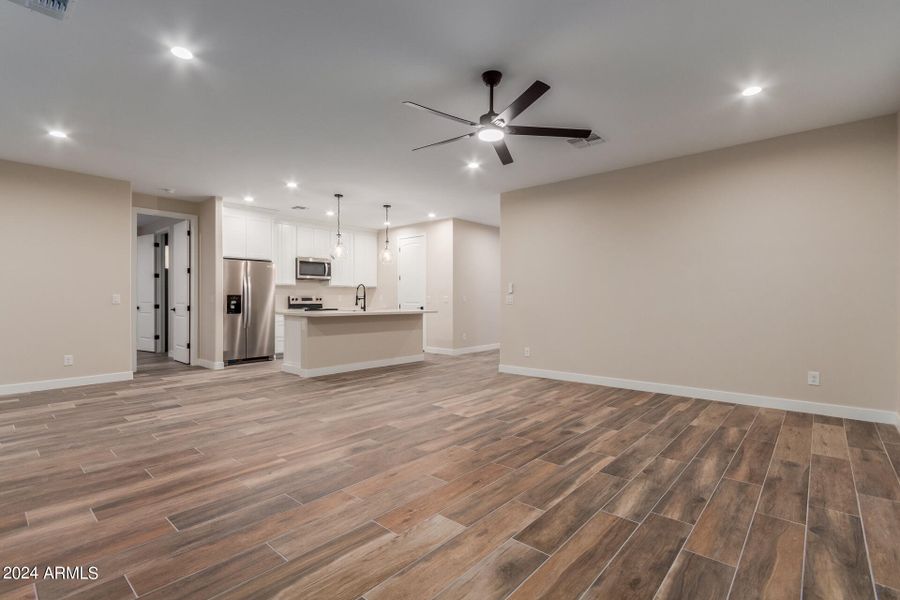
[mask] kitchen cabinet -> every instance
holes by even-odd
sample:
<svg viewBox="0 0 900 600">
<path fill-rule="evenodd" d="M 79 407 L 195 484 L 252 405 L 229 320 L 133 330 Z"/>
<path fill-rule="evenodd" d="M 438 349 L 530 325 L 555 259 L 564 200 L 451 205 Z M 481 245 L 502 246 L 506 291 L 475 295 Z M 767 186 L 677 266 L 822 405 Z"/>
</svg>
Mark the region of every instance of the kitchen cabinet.
<svg viewBox="0 0 900 600">
<path fill-rule="evenodd" d="M 295 259 L 297 255 L 297 228 L 294 224 L 286 223 L 277 223 L 275 227 L 275 246 L 274 259 L 277 285 L 294 285 L 296 282 L 295 263 Z"/>
<path fill-rule="evenodd" d="M 267 260 L 273 260 L 273 220 L 265 216 L 234 210 L 225 210 L 222 217 L 223 255 L 228 258 L 258 259 Z"/>
<path fill-rule="evenodd" d="M 327 229 L 305 225 L 297 225 L 297 256 L 320 258 L 331 257 L 331 232 Z"/>
<path fill-rule="evenodd" d="M 353 259 L 355 284 L 361 283 L 368 287 L 377 287 L 378 248 L 377 233 L 366 231 L 358 231 L 354 233 L 354 250 Z"/>
<path fill-rule="evenodd" d="M 275 354 L 283 354 L 284 350 L 284 336 L 285 326 L 284 315 L 280 314 L 275 314 L 275 338 L 274 336 L 275 343 Z"/>
<path fill-rule="evenodd" d="M 331 257 L 336 240 L 336 232 L 327 227 L 314 224 L 276 220 L 264 214 L 237 208 L 225 207 L 222 217 L 223 253 L 226 258 L 234 258 L 271 260 L 275 263 L 277 285 L 295 285 L 295 259 L 299 256 L 319 258 Z M 372 231 L 344 230 L 342 235 L 345 252 L 343 258 L 332 262 L 332 279 L 327 283 L 332 287 L 354 287 L 360 283 L 370 287 L 377 286 L 378 247 L 376 233 Z"/>
<path fill-rule="evenodd" d="M 223 213 L 222 220 L 222 230 L 223 256 L 227 258 L 245 258 L 246 250 L 246 235 L 245 222 L 243 216 L 236 214 Z"/>
<path fill-rule="evenodd" d="M 353 287 L 357 285 L 355 278 L 353 256 L 354 258 L 354 232 L 342 231 L 342 240 L 344 248 L 344 254 L 340 259 L 334 258 L 332 261 L 332 277 L 329 284 L 334 287 Z M 337 233 L 332 234 L 332 242 L 330 245 L 333 249 L 337 242 Z"/>
<path fill-rule="evenodd" d="M 272 220 L 264 217 L 246 216 L 246 258 L 272 260 L 273 256 L 273 225 Z"/>
</svg>

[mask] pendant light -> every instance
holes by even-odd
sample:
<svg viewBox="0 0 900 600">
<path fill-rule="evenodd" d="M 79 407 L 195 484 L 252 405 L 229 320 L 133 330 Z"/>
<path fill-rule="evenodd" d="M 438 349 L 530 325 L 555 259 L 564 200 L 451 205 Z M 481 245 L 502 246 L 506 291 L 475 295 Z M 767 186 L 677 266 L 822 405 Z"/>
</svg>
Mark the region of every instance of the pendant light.
<svg viewBox="0 0 900 600">
<path fill-rule="evenodd" d="M 340 259 L 344 257 L 345 251 L 343 244 L 341 230 L 341 200 L 344 195 L 337 193 L 335 196 L 337 200 L 337 226 L 336 243 L 333 249 L 332 254 L 334 259 Z"/>
<path fill-rule="evenodd" d="M 389 227 L 390 223 L 389 218 L 389 210 L 392 205 L 386 204 L 383 206 L 385 210 L 385 243 L 384 248 L 381 253 L 381 259 L 382 263 L 391 263 L 393 259 L 392 252 L 390 248 L 389 233 Z"/>
</svg>

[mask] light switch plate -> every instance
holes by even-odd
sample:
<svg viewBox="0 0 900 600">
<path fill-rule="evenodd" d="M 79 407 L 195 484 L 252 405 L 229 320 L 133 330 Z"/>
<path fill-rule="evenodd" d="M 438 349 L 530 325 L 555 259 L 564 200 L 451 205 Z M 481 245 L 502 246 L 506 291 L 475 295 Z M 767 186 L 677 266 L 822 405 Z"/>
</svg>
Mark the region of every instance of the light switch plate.
<svg viewBox="0 0 900 600">
<path fill-rule="evenodd" d="M 121 295 L 119 294 L 112 294 L 112 298 L 111 300 L 113 305 L 120 305 L 121 303 Z"/>
<path fill-rule="evenodd" d="M 820 384 L 820 373 L 817 371 L 808 371 L 808 385 L 819 386 Z"/>
<path fill-rule="evenodd" d="M 506 297 L 506 304 L 509 305 L 513 305 L 514 303 L 514 295 L 512 294 L 507 294 Z"/>
</svg>

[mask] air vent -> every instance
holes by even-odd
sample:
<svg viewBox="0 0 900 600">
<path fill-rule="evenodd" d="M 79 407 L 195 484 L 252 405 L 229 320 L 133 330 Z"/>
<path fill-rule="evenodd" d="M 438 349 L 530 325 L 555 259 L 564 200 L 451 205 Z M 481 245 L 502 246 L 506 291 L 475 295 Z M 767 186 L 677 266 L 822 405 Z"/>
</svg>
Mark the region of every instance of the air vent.
<svg viewBox="0 0 900 600">
<path fill-rule="evenodd" d="M 73 0 L 9 0 L 12 2 L 26 7 L 32 10 L 62 20 L 66 14 L 68 8 L 73 2 Z"/>
<path fill-rule="evenodd" d="M 294 210 L 306 210 L 309 208 L 306 206 L 296 205 L 291 207 Z"/>
<path fill-rule="evenodd" d="M 605 139 L 595 133 L 592 132 L 588 138 L 571 138 L 566 140 L 571 146 L 578 148 L 585 148 L 603 143 L 606 141 Z"/>
</svg>

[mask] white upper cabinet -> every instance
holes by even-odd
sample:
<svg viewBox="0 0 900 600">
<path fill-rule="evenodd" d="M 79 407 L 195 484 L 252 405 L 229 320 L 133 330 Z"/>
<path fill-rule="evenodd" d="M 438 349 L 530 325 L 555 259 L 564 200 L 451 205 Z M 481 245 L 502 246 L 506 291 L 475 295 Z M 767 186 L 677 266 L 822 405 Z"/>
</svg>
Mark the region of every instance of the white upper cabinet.
<svg viewBox="0 0 900 600">
<path fill-rule="evenodd" d="M 332 259 L 332 277 L 330 281 L 330 286 L 344 286 L 348 287 L 358 285 L 355 283 L 353 255 L 354 257 L 354 232 L 342 231 L 342 240 L 344 248 L 343 256 L 339 259 L 335 258 Z M 337 241 L 337 237 L 335 232 L 332 236 L 331 248 L 335 246 Z"/>
<path fill-rule="evenodd" d="M 223 211 L 222 222 L 222 230 L 223 256 L 227 258 L 244 258 L 246 255 L 246 230 L 244 217 L 239 214 L 235 214 Z"/>
<path fill-rule="evenodd" d="M 331 233 L 328 229 L 314 228 L 314 254 L 311 256 L 318 258 L 327 258 L 331 256 L 332 250 Z"/>
<path fill-rule="evenodd" d="M 331 258 L 336 239 L 336 232 L 318 225 L 293 222 L 275 222 L 272 218 L 256 212 L 226 207 L 222 216 L 223 254 L 227 258 L 239 258 L 272 260 L 276 266 L 276 285 L 295 285 L 295 260 L 297 256 L 320 258 Z M 342 235 L 345 251 L 343 259 L 333 260 L 331 286 L 340 287 L 354 287 L 360 283 L 370 287 L 377 286 L 377 233 L 369 231 L 344 231 Z"/>
<path fill-rule="evenodd" d="M 254 215 L 246 217 L 247 243 L 246 254 L 246 258 L 273 260 L 273 224 L 272 220 L 264 217 L 258 217 Z"/>
<path fill-rule="evenodd" d="M 276 285 L 294 285 L 296 282 L 295 265 L 295 259 L 297 255 L 297 227 L 289 223 L 276 223 L 275 250 L 275 255 Z"/>
<path fill-rule="evenodd" d="M 377 287 L 377 264 L 378 258 L 377 233 L 366 231 L 358 231 L 354 233 L 354 252 L 353 257 L 355 281 L 356 284 L 362 283 L 368 287 Z"/>
<path fill-rule="evenodd" d="M 222 221 L 223 247 L 223 255 L 228 258 L 241 258 L 273 260 L 273 221 L 268 217 L 235 210 L 225 209 L 223 213 Z"/>
</svg>

